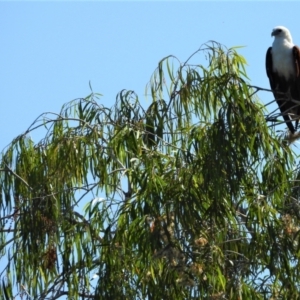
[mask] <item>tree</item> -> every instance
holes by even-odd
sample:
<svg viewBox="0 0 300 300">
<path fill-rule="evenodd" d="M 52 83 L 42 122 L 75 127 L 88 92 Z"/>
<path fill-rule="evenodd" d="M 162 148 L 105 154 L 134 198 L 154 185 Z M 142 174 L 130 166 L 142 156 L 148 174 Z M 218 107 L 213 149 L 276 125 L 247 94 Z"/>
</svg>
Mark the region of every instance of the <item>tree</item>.
<svg viewBox="0 0 300 300">
<path fill-rule="evenodd" d="M 147 88 L 152 101 L 148 108 L 144 109 L 133 91 L 122 90 L 118 95 L 116 105 L 111 108 L 103 107 L 97 100 L 101 95 L 93 93 L 83 99 L 78 99 L 64 105 L 59 115 L 46 114 L 39 117 L 25 133 L 15 138 L 1 155 L 1 254 L 7 263 L 1 275 L 2 300 L 24 295 L 25 299 L 269 299 L 299 299 L 299 202 L 298 173 L 295 156 L 286 141 L 276 134 L 266 121 L 265 109 L 257 97 L 257 90 L 249 85 L 245 69 L 246 60 L 233 48 L 228 49 L 213 41 L 200 48 L 183 64 L 172 56 L 162 59 L 153 75 Z M 43 139 L 34 144 L 29 133 L 42 128 L 46 131 Z M 190 59 L 201 54 L 205 57 L 207 66 L 190 64 Z"/>
</svg>

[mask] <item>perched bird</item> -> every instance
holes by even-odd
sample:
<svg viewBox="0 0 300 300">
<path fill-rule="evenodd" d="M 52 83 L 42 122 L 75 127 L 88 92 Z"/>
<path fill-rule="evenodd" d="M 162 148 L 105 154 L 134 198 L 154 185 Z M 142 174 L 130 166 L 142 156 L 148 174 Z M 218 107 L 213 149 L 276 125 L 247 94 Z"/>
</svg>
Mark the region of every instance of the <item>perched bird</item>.
<svg viewBox="0 0 300 300">
<path fill-rule="evenodd" d="M 274 41 L 272 45 L 268 50 L 266 56 L 266 70 L 275 99 L 280 109 L 282 115 L 292 135 L 296 132 L 300 115 L 300 48 L 293 44 L 291 35 L 288 29 L 282 26 L 278 26 L 273 29 L 271 36 L 274 36 Z M 294 120 L 296 121 L 294 126 L 292 122 Z"/>
</svg>

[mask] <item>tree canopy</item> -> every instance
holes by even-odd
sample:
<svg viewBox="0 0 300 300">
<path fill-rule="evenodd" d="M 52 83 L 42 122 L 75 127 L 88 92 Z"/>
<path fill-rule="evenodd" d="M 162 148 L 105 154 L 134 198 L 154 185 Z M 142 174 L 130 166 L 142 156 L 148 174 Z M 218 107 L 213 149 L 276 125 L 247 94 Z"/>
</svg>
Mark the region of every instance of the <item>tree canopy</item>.
<svg viewBox="0 0 300 300">
<path fill-rule="evenodd" d="M 118 94 L 115 105 L 109 108 L 101 105 L 101 95 L 92 92 L 88 97 L 66 103 L 58 114 L 43 114 L 22 134 L 15 138 L 7 148 L 3 150 L 0 162 L 0 221 L 1 279 L 0 294 L 3 299 L 135 299 L 299 299 L 300 261 L 299 221 L 300 215 L 297 158 L 289 146 L 266 121 L 266 109 L 257 96 L 257 89 L 251 87 L 246 72 L 246 61 L 238 52 L 238 48 L 227 48 L 215 42 L 209 42 L 193 54 L 186 62 L 182 63 L 174 56 L 168 56 L 160 61 L 146 88 L 149 101 L 148 106 L 143 108 L 135 91 L 123 90 Z M 35 143 L 30 136 L 35 130 L 43 130 L 43 138 Z M 203 64 L 190 64 L 191 58 L 202 60 Z"/>
</svg>

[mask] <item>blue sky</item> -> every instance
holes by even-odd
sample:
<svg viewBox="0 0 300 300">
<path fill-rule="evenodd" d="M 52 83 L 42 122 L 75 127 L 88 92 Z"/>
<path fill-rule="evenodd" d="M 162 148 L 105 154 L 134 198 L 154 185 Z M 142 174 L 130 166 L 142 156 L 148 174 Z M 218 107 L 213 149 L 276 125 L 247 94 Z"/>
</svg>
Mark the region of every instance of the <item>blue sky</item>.
<svg viewBox="0 0 300 300">
<path fill-rule="evenodd" d="M 247 69 L 252 84 L 267 88 L 269 84 L 265 72 L 264 62 L 266 50 L 272 44 L 271 31 L 277 25 L 284 25 L 290 29 L 295 43 L 300 45 L 300 35 L 298 21 L 300 4 L 296 2 L 212 2 L 144 2 L 68 2 L 0 2 L 0 43 L 1 47 L 0 70 L 0 105 L 1 109 L 0 128 L 0 149 L 4 148 L 14 137 L 25 131 L 37 116 L 44 112 L 58 112 L 64 103 L 79 97 L 85 97 L 90 93 L 89 81 L 94 91 L 103 94 L 100 102 L 106 106 L 113 106 L 117 93 L 123 89 L 130 89 L 137 92 L 141 101 L 144 101 L 144 89 L 159 60 L 168 55 L 173 54 L 183 61 L 201 45 L 210 40 L 214 40 L 228 47 L 239 45 L 246 46 L 238 51 L 246 57 L 249 65 Z M 273 99 L 270 93 L 262 92 L 258 95 L 265 104 Z"/>
</svg>

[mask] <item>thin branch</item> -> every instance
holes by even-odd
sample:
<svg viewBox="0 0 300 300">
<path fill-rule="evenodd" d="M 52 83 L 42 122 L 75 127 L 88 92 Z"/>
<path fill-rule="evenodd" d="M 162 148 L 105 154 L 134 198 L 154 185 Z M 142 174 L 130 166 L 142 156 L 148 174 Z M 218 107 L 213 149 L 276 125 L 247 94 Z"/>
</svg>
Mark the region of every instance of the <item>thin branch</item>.
<svg viewBox="0 0 300 300">
<path fill-rule="evenodd" d="M 5 164 L 5 166 L 6 170 L 7 170 L 13 175 L 23 182 L 31 191 L 33 190 L 27 182 L 17 174 Z"/>
</svg>

